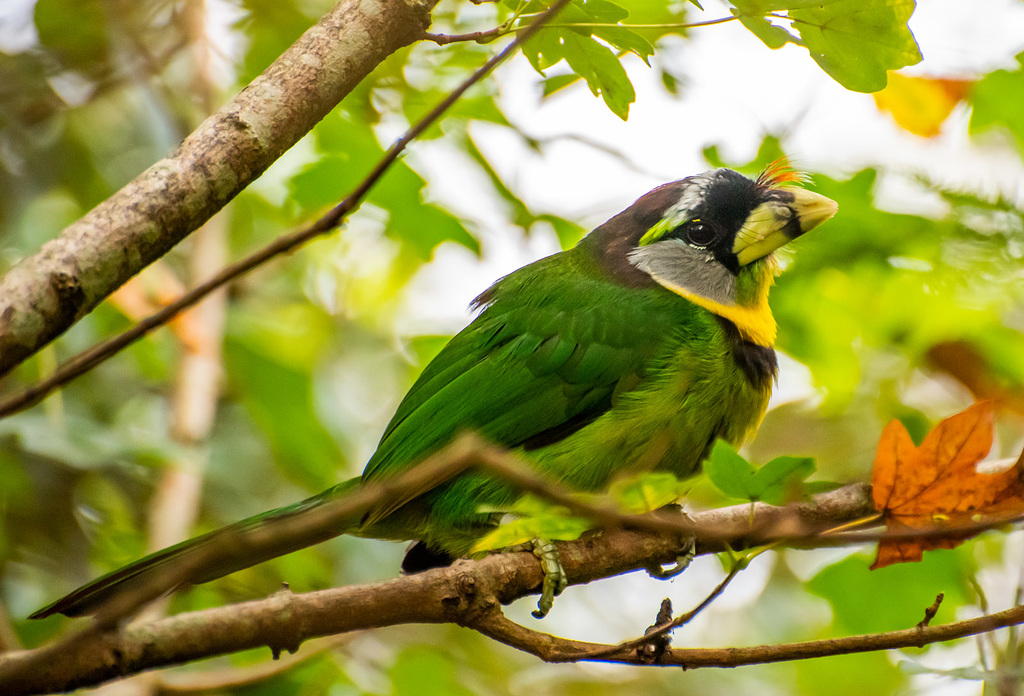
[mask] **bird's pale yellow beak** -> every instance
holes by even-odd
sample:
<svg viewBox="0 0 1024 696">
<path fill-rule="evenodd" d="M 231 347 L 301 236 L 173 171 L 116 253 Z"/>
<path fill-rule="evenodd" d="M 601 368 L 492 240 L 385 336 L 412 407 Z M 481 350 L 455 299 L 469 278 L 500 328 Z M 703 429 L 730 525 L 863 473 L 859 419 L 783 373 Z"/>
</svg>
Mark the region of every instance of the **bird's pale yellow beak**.
<svg viewBox="0 0 1024 696">
<path fill-rule="evenodd" d="M 785 192 L 791 200 L 773 200 L 763 203 L 752 211 L 736 236 L 733 251 L 741 267 L 747 265 L 765 256 L 832 217 L 839 210 L 836 202 L 824 196 L 798 188 L 786 188 Z"/>
</svg>

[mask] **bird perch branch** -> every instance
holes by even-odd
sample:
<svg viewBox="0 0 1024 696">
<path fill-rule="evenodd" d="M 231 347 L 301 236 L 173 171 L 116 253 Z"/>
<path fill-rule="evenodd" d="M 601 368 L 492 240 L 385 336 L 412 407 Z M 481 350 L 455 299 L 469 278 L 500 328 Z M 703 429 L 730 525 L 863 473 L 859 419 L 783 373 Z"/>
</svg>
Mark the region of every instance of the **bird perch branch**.
<svg viewBox="0 0 1024 696">
<path fill-rule="evenodd" d="M 276 654 L 295 651 L 306 639 L 408 623 L 456 623 L 551 662 L 588 660 L 692 667 L 725 667 L 921 645 L 958 638 L 1024 622 L 1024 608 L 943 626 L 921 626 L 901 631 L 785 645 L 719 649 L 670 649 L 664 643 L 664 631 L 657 627 L 644 638 L 619 645 L 601 645 L 556 637 L 513 623 L 502 614 L 501 606 L 538 591 L 544 575 L 532 552 L 494 554 L 479 561 L 461 561 L 449 567 L 377 583 L 295 595 L 286 588 L 267 599 L 196 612 L 117 629 L 121 621 L 151 597 L 181 581 L 180 573 L 161 579 L 164 584 L 104 608 L 86 629 L 42 648 L 0 654 L 0 687 L 9 695 L 69 690 L 148 670 L 266 645 Z M 696 536 L 698 554 L 781 541 L 805 547 L 838 543 L 833 527 L 871 514 L 872 504 L 868 486 L 854 485 L 814 497 L 814 501 L 781 507 L 745 504 L 686 516 L 664 509 L 645 515 L 618 515 L 609 508 L 569 497 L 556 486 L 537 478 L 519 459 L 467 435 L 422 464 L 385 483 L 363 487 L 357 493 L 321 506 L 314 515 L 293 521 L 298 525 L 330 525 L 333 519 L 402 497 L 407 486 L 419 489 L 425 480 L 437 482 L 474 466 L 599 520 L 605 531 L 558 544 L 562 563 L 572 586 L 675 560 L 685 536 Z M 216 548 L 276 544 L 288 529 L 276 529 L 274 538 L 236 538 Z M 663 642 L 653 661 L 647 644 L 660 638 Z M 718 588 L 697 609 L 715 599 Z"/>
<path fill-rule="evenodd" d="M 267 599 L 189 613 L 121 629 L 86 631 L 88 640 L 72 640 L 59 646 L 0 655 L 0 685 L 8 695 L 66 690 L 152 669 L 265 645 L 275 652 L 294 651 L 309 638 L 406 623 L 455 623 L 475 629 L 511 645 L 538 654 L 543 653 L 534 642 L 517 640 L 503 616 L 499 619 L 501 605 L 539 591 L 543 572 L 531 552 L 491 555 L 479 561 L 461 561 L 450 567 L 372 584 L 300 594 L 285 589 Z M 582 584 L 675 559 L 681 543 L 679 531 L 656 533 L 631 529 L 616 529 L 559 545 L 562 563 L 572 584 Z M 863 515 L 870 501 L 863 486 L 853 486 L 821 496 L 814 505 L 800 506 L 785 517 L 819 527 L 825 510 L 834 524 Z M 776 528 L 779 508 L 757 504 L 752 518 L 749 504 L 702 513 L 685 523 L 700 529 L 713 529 L 741 523 L 759 540 L 765 529 Z M 465 462 L 481 460 L 465 450 L 455 453 Z M 426 471 L 447 463 L 437 458 Z M 395 495 L 395 489 L 373 495 Z M 737 544 L 757 541 L 736 539 Z M 715 541 L 704 549 L 721 546 Z M 560 640 L 546 635 L 545 641 Z M 358 503 L 368 504 L 369 496 Z"/>
</svg>

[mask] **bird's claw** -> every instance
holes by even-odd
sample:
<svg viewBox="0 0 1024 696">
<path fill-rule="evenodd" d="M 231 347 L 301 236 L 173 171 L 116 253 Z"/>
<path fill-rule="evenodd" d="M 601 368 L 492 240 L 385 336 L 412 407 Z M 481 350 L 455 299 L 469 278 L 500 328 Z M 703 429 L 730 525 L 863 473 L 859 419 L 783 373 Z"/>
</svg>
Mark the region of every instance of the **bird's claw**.
<svg viewBox="0 0 1024 696">
<path fill-rule="evenodd" d="M 654 578 L 664 580 L 672 578 L 683 572 L 690 564 L 695 557 L 696 545 L 696 541 L 694 537 L 690 537 L 684 542 L 685 544 L 674 565 L 666 568 L 660 565 L 650 565 L 645 568 L 648 575 Z"/>
<path fill-rule="evenodd" d="M 539 560 L 543 569 L 544 577 L 541 596 L 538 602 L 538 608 L 531 613 L 534 617 L 540 619 L 545 617 L 550 611 L 553 605 L 554 597 L 560 594 L 569 584 L 564 570 L 561 564 L 558 552 L 553 542 L 543 539 L 533 539 L 532 544 L 532 551 Z"/>
</svg>

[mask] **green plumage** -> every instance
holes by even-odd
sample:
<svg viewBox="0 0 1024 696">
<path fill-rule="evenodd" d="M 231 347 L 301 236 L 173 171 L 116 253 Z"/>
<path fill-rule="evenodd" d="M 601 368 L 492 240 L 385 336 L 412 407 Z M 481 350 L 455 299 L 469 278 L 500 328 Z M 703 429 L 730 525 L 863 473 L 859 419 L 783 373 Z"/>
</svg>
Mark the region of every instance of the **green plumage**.
<svg viewBox="0 0 1024 696">
<path fill-rule="evenodd" d="M 737 443 L 762 417 L 769 396 L 770 378 L 752 385 L 732 357 L 734 342 L 714 315 L 656 284 L 636 289 L 612 283 L 584 245 L 525 267 L 498 282 L 488 294 L 488 304 L 477 319 L 442 350 L 407 394 L 364 472 L 364 480 L 391 475 L 448 443 L 457 432 L 468 428 L 507 448 L 524 447 L 539 471 L 582 491 L 605 488 L 613 476 L 665 467 L 680 476 L 692 475 L 716 436 Z M 506 506 L 516 498 L 516 491 L 470 473 L 427 493 L 406 510 L 363 532 L 368 536 L 421 540 L 458 558 L 493 520 L 477 512 L 481 507 Z M 543 443 L 548 432 L 555 441 Z"/>
<path fill-rule="evenodd" d="M 262 527 L 304 511 L 360 485 L 397 474 L 450 442 L 459 432 L 471 430 L 504 447 L 521 450 L 541 472 L 578 490 L 601 490 L 616 477 L 659 468 L 685 477 L 694 473 L 716 437 L 737 444 L 761 421 L 776 368 L 772 348 L 745 340 L 742 320 L 731 321 L 683 296 L 677 285 L 702 297 L 701 283 L 711 283 L 706 294 L 720 304 L 730 288 L 767 290 L 774 268 L 769 256 L 741 267 L 734 261 L 737 230 L 763 201 L 789 200 L 771 180 L 752 181 L 723 169 L 656 189 L 587 237 L 574 249 L 550 256 L 504 277 L 476 300 L 481 314 L 448 343 L 424 371 L 403 400 L 360 479 L 345 482 L 301 503 L 253 517 L 226 528 L 235 531 Z M 236 555 L 198 570 L 183 584 L 203 582 L 341 533 L 419 541 L 434 562 L 459 557 L 496 522 L 494 515 L 479 510 L 510 505 L 519 494 L 507 485 L 471 471 L 423 493 L 396 509 L 351 522 L 316 538 L 285 539 L 258 557 Z M 32 616 L 87 613 L 127 583 L 143 582 L 151 573 L 217 541 L 220 531 L 163 550 L 91 583 Z M 678 227 L 646 246 L 640 239 L 652 226 L 670 218 Z M 674 259 L 677 254 L 695 254 L 697 273 L 686 273 L 681 284 Z M 718 225 L 717 247 L 703 244 L 710 223 Z M 695 219 L 702 227 L 696 245 L 687 231 Z M 821 221 L 809 218 L 806 230 Z"/>
</svg>

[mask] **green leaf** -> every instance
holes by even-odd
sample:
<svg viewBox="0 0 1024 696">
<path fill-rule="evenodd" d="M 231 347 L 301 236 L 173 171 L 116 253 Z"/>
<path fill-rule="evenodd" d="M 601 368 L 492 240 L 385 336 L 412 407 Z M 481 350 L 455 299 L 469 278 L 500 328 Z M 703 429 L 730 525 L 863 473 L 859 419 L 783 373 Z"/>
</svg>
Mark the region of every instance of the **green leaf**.
<svg viewBox="0 0 1024 696">
<path fill-rule="evenodd" d="M 681 81 L 678 77 L 667 70 L 662 69 L 659 71 L 662 84 L 668 93 L 674 96 L 679 96 L 681 91 Z"/>
<path fill-rule="evenodd" d="M 976 134 L 995 127 L 1004 127 L 1012 134 L 1020 151 L 1024 153 L 1024 69 L 1019 69 L 1014 71 L 999 70 L 987 75 L 974 86 L 970 98 L 972 109 L 970 124 L 970 133 Z M 1019 64 L 1024 67 L 1024 52 L 1015 56 Z"/>
<path fill-rule="evenodd" d="M 654 48 L 648 40 L 633 30 L 622 27 L 593 27 L 592 34 L 602 39 L 617 49 L 633 53 L 642 59 L 650 67 L 649 57 L 654 54 Z"/>
<path fill-rule="evenodd" d="M 361 174 L 357 165 L 345 157 L 325 156 L 306 165 L 289 180 L 290 191 L 289 198 L 292 202 L 300 206 L 304 215 L 312 216 L 322 209 L 341 201 L 358 182 Z"/>
<path fill-rule="evenodd" d="M 735 498 L 779 504 L 787 501 L 794 486 L 814 472 L 815 467 L 812 459 L 786 456 L 777 457 L 758 469 L 748 462 L 728 443 L 720 440 L 714 444 L 710 458 L 705 464 L 705 470 L 713 484 L 727 495 Z"/>
<path fill-rule="evenodd" d="M 623 514 L 643 514 L 676 502 L 683 496 L 685 484 L 670 473 L 658 472 L 644 474 L 615 482 L 609 489 L 609 495 L 620 507 Z"/>
<path fill-rule="evenodd" d="M 570 73 L 569 74 L 557 75 L 545 78 L 542 82 L 542 93 L 545 98 L 556 92 L 578 82 L 581 78 L 577 75 Z"/>
<path fill-rule="evenodd" d="M 812 474 L 815 470 L 814 459 L 805 457 L 780 456 L 768 462 L 757 471 L 754 477 L 754 487 L 760 491 L 757 499 L 773 504 L 779 505 L 788 502 L 795 486 Z"/>
<path fill-rule="evenodd" d="M 460 219 L 441 207 L 421 202 L 417 205 L 399 204 L 390 208 L 389 234 L 394 230 L 401 230 L 394 236 L 407 244 L 425 261 L 430 259 L 435 248 L 443 242 L 452 241 L 463 246 L 479 256 L 481 249 L 479 242 L 467 229 Z"/>
<path fill-rule="evenodd" d="M 734 10 L 733 14 L 738 17 L 740 22 L 766 45 L 771 49 L 777 49 L 790 42 L 798 43 L 798 38 L 783 27 L 774 24 L 764 16 L 742 14 Z"/>
<path fill-rule="evenodd" d="M 537 215 L 527 207 L 504 182 L 471 137 L 466 137 L 465 142 L 466 151 L 482 169 L 496 192 L 511 208 L 511 220 L 528 234 L 538 222 L 551 224 L 563 250 L 573 246 L 580 240 L 586 231 L 579 225 L 557 215 L 542 213 Z"/>
<path fill-rule="evenodd" d="M 246 32 L 251 39 L 244 57 L 244 70 L 240 78 L 243 84 L 250 82 L 278 57 L 310 26 L 312 18 L 300 11 L 295 2 L 278 0 L 244 0 Z"/>
<path fill-rule="evenodd" d="M 615 54 L 607 47 L 593 39 L 573 32 L 567 32 L 563 36 L 565 59 L 576 74 L 586 80 L 593 94 L 602 97 L 609 109 L 623 120 L 628 120 L 629 107 L 635 100 L 635 91 L 624 69 Z"/>
<path fill-rule="evenodd" d="M 902 665 L 897 666 L 883 651 L 868 653 L 838 655 L 828 660 L 803 660 L 796 672 L 796 682 L 791 693 L 805 695 L 826 693 L 830 696 L 862 696 L 866 694 L 906 694 L 915 692 Z M 856 675 L 856 679 L 836 679 L 838 674 Z M 933 672 L 931 679 L 937 681 L 938 675 Z M 901 651 L 900 655 L 906 655 L 908 651 Z"/>
<path fill-rule="evenodd" d="M 957 609 L 974 597 L 967 580 L 977 571 L 977 563 L 969 546 L 954 550 L 929 552 L 920 563 L 894 565 L 878 571 L 869 571 L 871 559 L 864 554 L 853 555 L 825 568 L 805 584 L 810 592 L 829 601 L 832 607 L 835 629 L 843 633 L 874 633 L 912 626 L 921 619 L 923 608 L 931 604 L 939 592 L 945 595 L 935 622 L 941 623 L 952 619 Z"/>
<path fill-rule="evenodd" d="M 836 490 L 847 484 L 837 481 L 812 481 L 804 484 L 804 491 L 807 496 L 812 496 Z"/>
<path fill-rule="evenodd" d="M 750 493 L 749 483 L 755 473 L 754 467 L 746 460 L 729 444 L 722 440 L 717 440 L 714 445 L 710 456 L 704 465 L 704 469 L 713 484 L 721 491 L 731 497 L 743 499 L 753 499 Z"/>
<path fill-rule="evenodd" d="M 578 26 L 570 28 L 549 28 L 541 31 L 523 46 L 523 52 L 533 67 L 540 73 L 564 59 L 576 75 L 584 79 L 595 96 L 601 96 L 610 110 L 625 121 L 628 117 L 629 107 L 635 100 L 635 91 L 619 59 L 611 49 L 593 38 L 598 37 L 620 51 L 633 52 L 649 65 L 649 57 L 655 52 L 651 42 L 636 32 L 623 26 L 593 26 L 598 25 L 614 25 L 629 16 L 629 12 L 620 6 L 605 0 L 589 0 L 581 4 L 571 4 L 562 11 L 558 22 Z M 545 97 L 571 83 L 576 78 L 568 76 L 556 76 L 545 82 Z"/>
<path fill-rule="evenodd" d="M 802 9 L 791 9 L 788 13 L 801 37 L 800 43 L 807 47 L 812 57 L 827 74 L 848 89 L 860 92 L 874 92 L 886 87 L 887 72 L 918 63 L 922 57 L 916 41 L 907 24 L 916 6 L 915 0 L 836 0 L 832 2 L 822 0 Z"/>
<path fill-rule="evenodd" d="M 846 0 L 729 0 L 729 4 L 738 10 L 732 14 L 759 15 L 786 12 L 794 10 L 821 7 Z"/>
<path fill-rule="evenodd" d="M 576 245 L 584 235 L 586 231 L 583 227 L 569 220 L 555 215 L 547 214 L 542 214 L 537 216 L 537 221 L 546 222 L 552 226 L 562 248 L 568 249 Z"/>
<path fill-rule="evenodd" d="M 367 201 L 379 206 L 389 213 L 387 232 L 389 236 L 402 242 L 421 259 L 429 260 L 435 248 L 443 242 L 453 241 L 478 254 L 480 249 L 479 243 L 458 217 L 439 207 L 423 201 L 422 191 L 426 181 L 403 160 L 393 163 L 389 170 L 367 194 Z M 342 141 L 332 148 L 338 155 L 322 157 L 304 168 L 290 180 L 291 200 L 302 206 L 308 217 L 340 201 L 359 183 L 369 167 L 383 152 L 375 142 L 366 137 L 357 136 L 348 141 Z"/>
<path fill-rule="evenodd" d="M 560 22 L 581 25 L 574 28 L 577 33 L 599 37 L 617 49 L 634 53 L 649 65 L 648 59 L 654 52 L 654 48 L 648 40 L 636 32 L 623 26 L 592 26 L 596 25 L 615 25 L 628 17 L 630 13 L 622 7 L 606 0 L 588 0 L 581 5 L 570 5 L 562 14 Z"/>
<path fill-rule="evenodd" d="M 472 696 L 473 692 L 460 682 L 461 674 L 456 668 L 459 660 L 449 647 L 413 646 L 404 649 L 395 661 L 390 673 L 392 684 L 392 694 L 403 696 L 432 696 L 443 693 L 447 696 Z"/>
<path fill-rule="evenodd" d="M 529 40 L 522 45 L 522 52 L 537 72 L 543 75 L 545 70 L 556 64 L 565 57 L 564 37 L 567 32 L 552 28 L 539 31 Z"/>
<path fill-rule="evenodd" d="M 514 519 L 504 523 L 476 542 L 470 552 L 477 553 L 490 550 L 506 548 L 531 541 L 533 539 L 562 540 L 574 540 L 589 529 L 593 527 L 592 523 L 582 518 L 568 516 L 563 508 L 549 508 L 547 513 Z"/>
<path fill-rule="evenodd" d="M 599 23 L 618 23 L 629 16 L 629 11 L 621 6 L 607 0 L 586 0 L 580 5 L 574 5 L 570 7 L 578 7 L 587 15 L 590 22 Z"/>
</svg>

